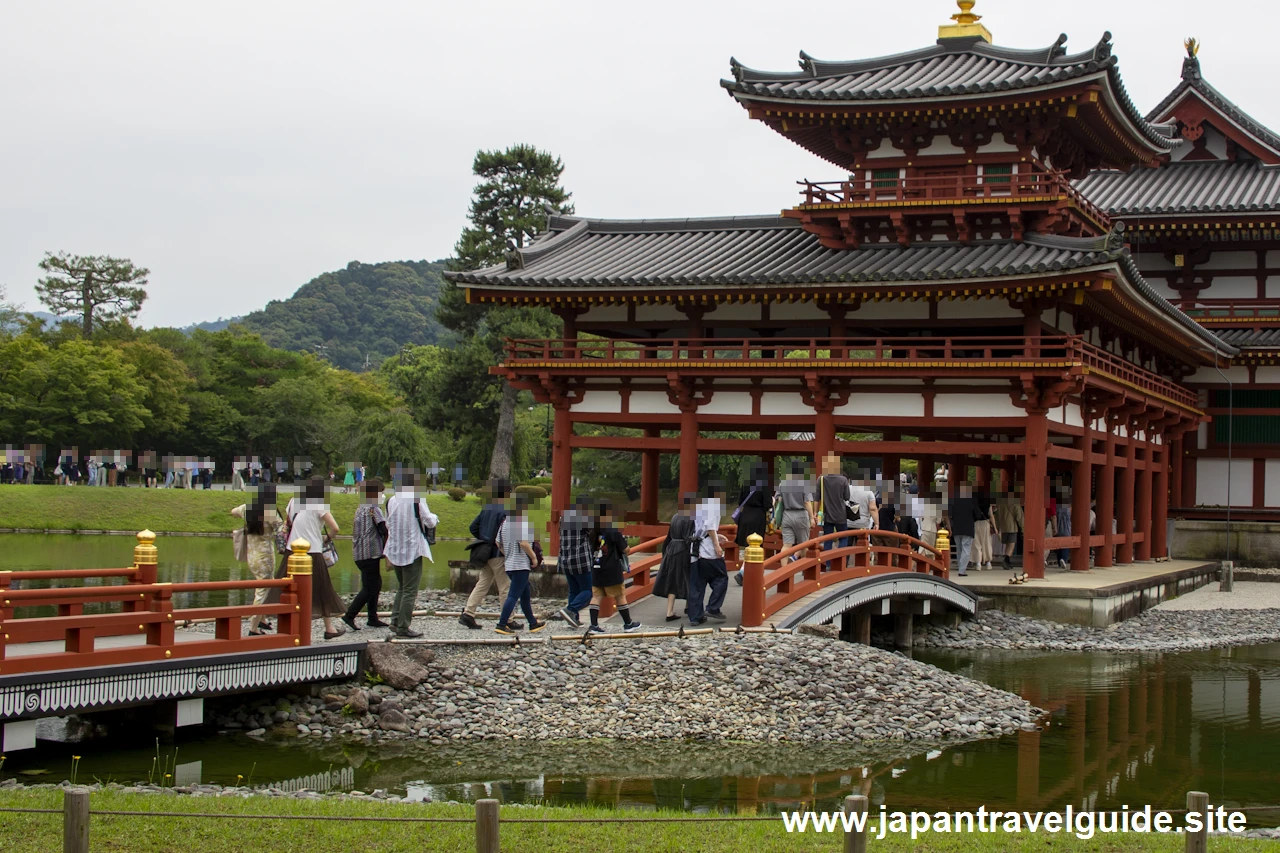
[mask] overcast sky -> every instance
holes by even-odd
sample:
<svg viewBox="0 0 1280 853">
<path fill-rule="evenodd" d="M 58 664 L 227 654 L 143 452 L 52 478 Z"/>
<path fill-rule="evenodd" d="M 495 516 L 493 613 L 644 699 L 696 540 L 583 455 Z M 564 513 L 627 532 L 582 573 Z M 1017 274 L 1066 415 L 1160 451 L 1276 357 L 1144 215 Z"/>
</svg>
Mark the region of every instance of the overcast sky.
<svg viewBox="0 0 1280 853">
<path fill-rule="evenodd" d="M 349 263 L 446 257 L 465 221 L 474 151 L 527 142 L 560 155 L 579 214 L 602 217 L 666 217 L 775 212 L 796 202 L 794 180 L 838 178 L 836 170 L 749 119 L 719 86 L 731 56 L 758 69 L 792 70 L 801 48 L 824 60 L 864 58 L 927 46 L 955 7 L 944 0 L 827 3 L 772 0 L 651 0 L 641 3 L 474 0 L 380 0 L 376 2 L 94 2 L 8 0 L 0 35 L 0 280 L 13 300 L 35 309 L 36 266 L 45 251 L 122 255 L 152 270 L 144 325 L 180 325 L 253 311 L 323 272 Z M 1268 2 L 1181 0 L 1039 2 L 980 0 L 976 8 L 1001 46 L 1042 48 L 1066 31 L 1069 51 L 1088 50 L 1109 28 L 1128 90 L 1141 109 L 1148 109 L 1178 83 L 1185 36 L 1199 37 L 1205 77 L 1264 124 L 1280 129 L 1275 41 L 1280 5 Z"/>
</svg>

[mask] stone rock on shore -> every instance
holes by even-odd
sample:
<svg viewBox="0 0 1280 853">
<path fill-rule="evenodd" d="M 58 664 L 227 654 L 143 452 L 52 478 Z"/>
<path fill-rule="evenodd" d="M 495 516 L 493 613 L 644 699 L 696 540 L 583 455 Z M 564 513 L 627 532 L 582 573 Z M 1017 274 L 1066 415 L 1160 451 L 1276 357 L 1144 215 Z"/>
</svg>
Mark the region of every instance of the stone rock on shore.
<svg viewBox="0 0 1280 853">
<path fill-rule="evenodd" d="M 404 649 L 389 643 L 370 643 L 367 648 L 371 670 L 391 686 L 400 690 L 411 690 L 428 678 L 429 673 L 426 667 L 419 663 Z"/>
</svg>

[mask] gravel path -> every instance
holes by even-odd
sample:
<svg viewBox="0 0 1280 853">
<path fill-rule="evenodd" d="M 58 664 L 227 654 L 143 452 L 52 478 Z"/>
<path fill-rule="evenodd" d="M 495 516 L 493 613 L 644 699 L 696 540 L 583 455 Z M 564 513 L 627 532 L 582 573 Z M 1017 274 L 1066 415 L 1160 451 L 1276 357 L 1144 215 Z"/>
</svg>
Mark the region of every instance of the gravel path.
<svg viewBox="0 0 1280 853">
<path fill-rule="evenodd" d="M 413 690 L 345 685 L 317 698 L 292 698 L 275 707 L 244 708 L 217 718 L 219 725 L 264 735 L 329 737 L 338 736 L 419 738 L 434 744 L 476 740 L 683 739 L 770 742 L 949 741 L 990 737 L 1033 725 L 1040 712 L 1020 697 L 894 654 L 863 646 L 805 636 L 720 635 L 676 640 L 541 644 L 520 648 L 470 647 L 465 653 L 425 663 L 426 678 Z"/>
<path fill-rule="evenodd" d="M 1275 609 L 1280 611 L 1280 583 L 1246 582 L 1241 581 L 1234 584 L 1233 592 L 1227 593 L 1220 592 L 1217 583 L 1209 584 L 1189 593 L 1161 603 L 1152 609 L 1160 611 L 1246 610 Z"/>
</svg>

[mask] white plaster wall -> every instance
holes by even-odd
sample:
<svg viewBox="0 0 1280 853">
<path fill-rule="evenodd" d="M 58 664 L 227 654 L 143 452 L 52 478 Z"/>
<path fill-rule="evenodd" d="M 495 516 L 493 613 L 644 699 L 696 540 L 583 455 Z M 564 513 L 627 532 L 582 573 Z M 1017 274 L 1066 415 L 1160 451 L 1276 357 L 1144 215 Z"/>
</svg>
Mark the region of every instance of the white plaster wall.
<svg viewBox="0 0 1280 853">
<path fill-rule="evenodd" d="M 1179 294 L 1173 288 L 1169 287 L 1167 283 L 1163 278 L 1147 278 L 1148 283 L 1163 297 L 1167 300 L 1171 301 L 1180 298 Z"/>
<path fill-rule="evenodd" d="M 679 414 L 679 407 L 671 403 L 666 393 L 657 391 L 633 391 L 629 398 L 629 412 L 633 414 Z M 611 411 L 619 411 L 617 408 Z"/>
<path fill-rule="evenodd" d="M 1280 277 L 1274 276 L 1269 276 L 1266 281 L 1266 287 L 1265 291 L 1266 297 L 1271 298 L 1280 297 Z"/>
<path fill-rule="evenodd" d="M 721 304 L 716 309 L 705 314 L 703 320 L 718 321 L 727 321 L 740 320 L 756 322 L 762 319 L 763 304 L 741 303 L 743 304 Z"/>
<path fill-rule="evenodd" d="M 1196 448 L 1200 450 L 1206 449 L 1208 445 L 1208 436 L 1209 424 L 1203 422 L 1197 426 L 1196 437 Z"/>
<path fill-rule="evenodd" d="M 1197 265 L 1197 269 L 1213 270 L 1224 269 L 1255 269 L 1257 264 L 1256 253 L 1252 251 L 1216 251 L 1211 253 L 1209 260 L 1202 264 Z"/>
<path fill-rule="evenodd" d="M 965 153 L 963 149 L 952 144 L 949 137 L 940 134 L 935 136 L 929 146 L 919 151 L 917 156 L 934 155 L 962 155 Z"/>
<path fill-rule="evenodd" d="M 1017 147 L 1006 142 L 1003 138 L 1003 136 L 997 135 L 988 143 L 979 147 L 978 151 L 985 154 L 996 153 L 1017 153 Z"/>
<path fill-rule="evenodd" d="M 1203 298 L 1255 298 L 1257 293 L 1257 281 L 1255 276 L 1215 276 L 1209 287 L 1200 292 Z"/>
<path fill-rule="evenodd" d="M 770 315 L 773 320 L 819 320 L 825 323 L 829 323 L 830 315 L 819 309 L 811 302 L 781 302 L 770 304 Z"/>
<path fill-rule="evenodd" d="M 1215 158 L 1221 160 L 1227 158 L 1226 137 L 1206 123 L 1201 125 L 1204 131 L 1205 147 Z M 1187 142 L 1176 147 L 1171 154 L 1171 160 L 1175 162 L 1180 161 L 1194 151 L 1199 150 L 1191 143 Z"/>
<path fill-rule="evenodd" d="M 577 318 L 579 322 L 614 322 L 627 321 L 627 307 L 623 305 L 609 305 L 607 306 L 593 306 Z"/>
<path fill-rule="evenodd" d="M 1021 417 L 1025 414 L 1023 410 L 1014 405 L 1008 394 L 936 394 L 934 401 L 934 417 L 969 417 L 984 418 L 1007 417 Z"/>
<path fill-rule="evenodd" d="M 663 322 L 668 323 L 680 329 L 687 329 L 688 318 L 673 305 L 663 304 L 657 304 L 647 305 L 641 304 L 636 306 L 635 316 L 636 322 Z"/>
<path fill-rule="evenodd" d="M 1222 375 L 1226 375 L 1228 381 L 1235 383 L 1246 383 L 1248 379 L 1248 371 L 1246 367 L 1238 366 L 1223 369 L 1221 376 L 1216 368 L 1209 366 L 1202 366 L 1185 381 L 1189 384 L 1204 383 L 1222 384 L 1224 381 Z"/>
<path fill-rule="evenodd" d="M 848 403 L 834 410 L 835 415 L 858 416 L 909 417 L 924 417 L 924 402 L 922 397 L 916 394 L 872 393 L 854 393 Z"/>
<path fill-rule="evenodd" d="M 915 301 L 897 301 L 864 302 L 860 309 L 846 313 L 846 322 L 849 327 L 870 320 L 904 319 L 913 320 L 927 320 L 929 315 L 929 303 L 923 300 Z M 851 334 L 857 336 L 857 331 L 851 329 Z"/>
<path fill-rule="evenodd" d="M 1154 252 L 1142 253 L 1140 250 L 1132 256 L 1141 272 L 1171 271 L 1177 269 L 1174 263 L 1165 258 L 1163 253 Z"/>
<path fill-rule="evenodd" d="M 1265 475 L 1266 479 L 1264 491 L 1264 498 L 1266 507 L 1280 507 L 1280 459 L 1267 459 L 1265 465 Z"/>
<path fill-rule="evenodd" d="M 1260 366 L 1256 368 L 1256 380 L 1260 383 L 1276 383 L 1280 382 L 1280 367 L 1274 366 Z"/>
<path fill-rule="evenodd" d="M 1196 504 L 1225 506 L 1228 502 L 1227 484 L 1228 478 L 1228 459 L 1206 459 L 1197 459 Z M 1253 474 L 1253 463 L 1251 459 L 1237 459 L 1230 462 L 1230 505 L 1234 507 L 1248 507 L 1252 505 Z"/>
<path fill-rule="evenodd" d="M 576 413 L 621 413 L 621 398 L 619 393 L 615 391 L 586 391 L 579 402 L 572 407 L 572 411 Z M 635 398 L 640 395 L 634 393 L 631 398 L 632 410 L 634 411 Z M 665 394 L 662 395 L 665 401 Z"/>
<path fill-rule="evenodd" d="M 1080 407 L 1076 404 L 1068 402 L 1058 408 L 1051 410 L 1048 414 L 1048 418 L 1052 421 L 1072 426 L 1083 426 L 1083 419 Z"/>
<path fill-rule="evenodd" d="M 750 416 L 752 411 L 752 401 L 749 393 L 727 393 L 717 390 L 713 395 L 711 400 L 698 408 L 700 413 L 723 415 L 739 415 Z M 635 411 L 633 402 L 631 411 Z"/>
<path fill-rule="evenodd" d="M 814 410 L 803 401 L 799 393 L 767 392 L 762 394 L 760 409 L 762 415 L 801 415 L 814 416 Z"/>
<path fill-rule="evenodd" d="M 874 149 L 867 152 L 866 159 L 886 158 L 903 156 L 904 153 L 893 147 L 891 143 L 886 139 L 881 139 L 880 144 Z"/>
<path fill-rule="evenodd" d="M 1004 299 L 986 299 L 982 300 L 968 300 L 940 301 L 938 307 L 938 319 L 976 319 L 999 318 L 1021 318 L 1022 312 L 1013 308 Z"/>
</svg>

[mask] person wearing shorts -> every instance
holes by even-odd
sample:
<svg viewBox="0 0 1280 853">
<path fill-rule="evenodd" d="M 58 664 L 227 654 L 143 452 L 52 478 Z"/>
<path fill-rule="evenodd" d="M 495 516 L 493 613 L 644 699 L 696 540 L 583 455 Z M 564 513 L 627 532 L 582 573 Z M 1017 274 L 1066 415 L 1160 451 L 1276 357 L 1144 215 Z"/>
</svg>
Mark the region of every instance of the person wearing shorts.
<svg viewBox="0 0 1280 853">
<path fill-rule="evenodd" d="M 599 609 L 606 596 L 613 598 L 623 622 L 623 630 L 628 633 L 641 629 L 641 623 L 632 620 L 625 596 L 624 581 L 625 560 L 627 545 L 621 533 L 614 525 L 611 502 L 604 500 L 599 505 L 599 531 L 597 539 L 596 560 L 592 572 L 592 596 L 589 606 L 591 625 L 589 631 L 596 633 L 606 633 L 599 623 Z"/>
</svg>

